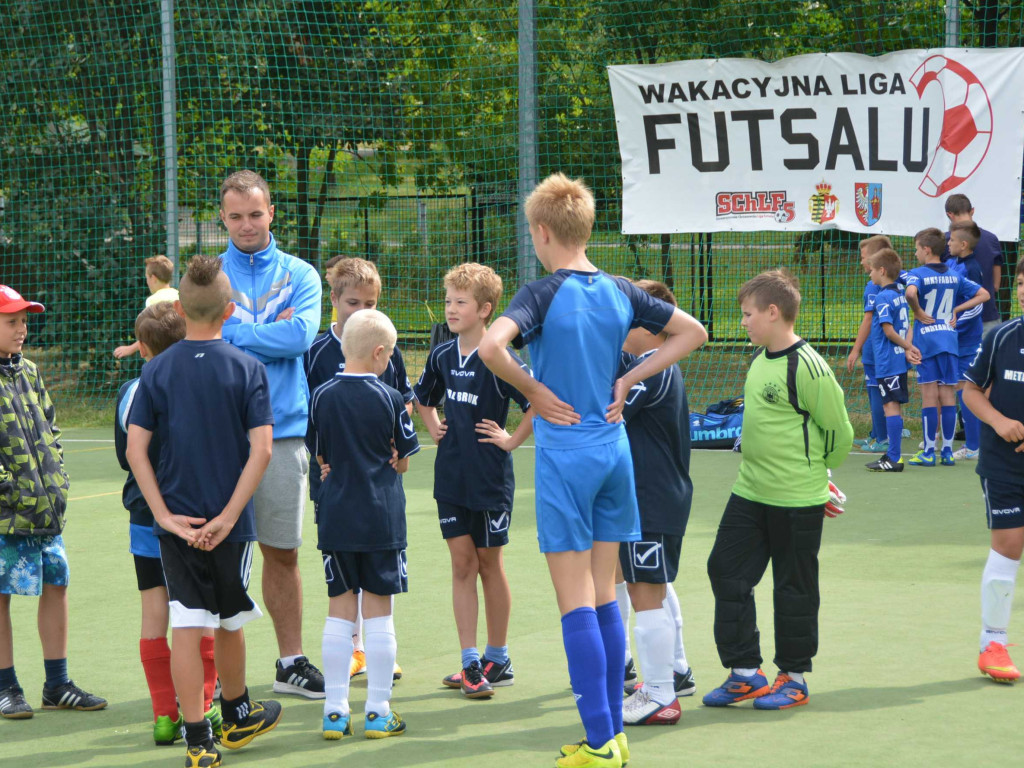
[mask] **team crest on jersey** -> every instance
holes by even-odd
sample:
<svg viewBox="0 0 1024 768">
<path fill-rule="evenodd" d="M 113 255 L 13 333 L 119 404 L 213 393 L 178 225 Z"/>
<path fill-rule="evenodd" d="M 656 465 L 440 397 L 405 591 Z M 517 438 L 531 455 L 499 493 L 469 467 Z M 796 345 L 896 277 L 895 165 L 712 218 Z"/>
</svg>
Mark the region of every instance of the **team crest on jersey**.
<svg viewBox="0 0 1024 768">
<path fill-rule="evenodd" d="M 871 226 L 879 221 L 882 208 L 882 183 L 855 183 L 855 209 L 858 220 L 865 226 Z"/>
<path fill-rule="evenodd" d="M 769 382 L 763 387 L 762 394 L 763 398 L 769 403 L 777 403 L 781 401 L 781 393 L 775 382 Z"/>
<path fill-rule="evenodd" d="M 812 221 L 817 224 L 823 224 L 835 219 L 839 209 L 839 198 L 832 191 L 832 185 L 823 180 L 816 185 L 814 194 L 809 198 L 809 208 Z"/>
</svg>

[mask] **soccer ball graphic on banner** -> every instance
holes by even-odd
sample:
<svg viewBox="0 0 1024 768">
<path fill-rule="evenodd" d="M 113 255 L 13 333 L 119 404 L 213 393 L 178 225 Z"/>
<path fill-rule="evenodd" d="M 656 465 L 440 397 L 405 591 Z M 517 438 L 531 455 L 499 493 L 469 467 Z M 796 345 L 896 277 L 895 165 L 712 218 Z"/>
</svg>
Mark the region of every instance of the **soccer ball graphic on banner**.
<svg viewBox="0 0 1024 768">
<path fill-rule="evenodd" d="M 992 116 L 991 105 L 987 92 L 975 74 L 958 62 L 941 55 L 934 55 L 926 59 L 909 79 L 920 99 L 931 82 L 938 82 L 944 103 L 943 120 L 939 140 L 932 154 L 932 161 L 918 189 L 926 195 L 936 197 L 960 185 L 978 168 L 986 155 L 992 139 Z"/>
</svg>

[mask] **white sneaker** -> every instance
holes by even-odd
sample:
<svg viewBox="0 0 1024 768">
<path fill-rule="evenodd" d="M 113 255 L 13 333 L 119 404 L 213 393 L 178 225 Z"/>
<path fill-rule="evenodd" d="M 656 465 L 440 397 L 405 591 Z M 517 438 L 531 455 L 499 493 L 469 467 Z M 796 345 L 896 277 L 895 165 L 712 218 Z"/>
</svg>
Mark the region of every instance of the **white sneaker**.
<svg viewBox="0 0 1024 768">
<path fill-rule="evenodd" d="M 633 692 L 623 703 L 623 724 L 630 725 L 675 724 L 681 716 L 681 710 L 677 697 L 670 704 L 664 705 L 658 703 L 649 697 L 644 687 L 642 686 Z"/>
<path fill-rule="evenodd" d="M 953 453 L 953 458 L 956 460 L 977 460 L 979 455 L 979 450 L 970 450 L 965 445 Z"/>
</svg>

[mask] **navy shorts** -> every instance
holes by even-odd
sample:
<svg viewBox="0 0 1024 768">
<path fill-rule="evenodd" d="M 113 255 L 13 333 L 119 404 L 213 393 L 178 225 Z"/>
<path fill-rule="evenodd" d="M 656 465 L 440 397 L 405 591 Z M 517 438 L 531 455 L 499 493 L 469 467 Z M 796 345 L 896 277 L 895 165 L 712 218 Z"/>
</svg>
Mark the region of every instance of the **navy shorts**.
<svg viewBox="0 0 1024 768">
<path fill-rule="evenodd" d="M 639 514 L 635 494 L 633 465 L 627 436 L 623 433 L 622 438 L 609 443 L 574 449 L 535 448 L 535 498 L 538 538 L 541 552 L 584 551 L 592 549 L 594 541 L 614 542 L 633 541 L 640 538 Z"/>
<path fill-rule="evenodd" d="M 179 537 L 172 534 L 158 536 L 169 601 L 171 628 L 220 628 L 233 631 L 263 614 L 247 593 L 254 546 L 253 541 L 224 541 L 211 551 L 196 549 Z"/>
<path fill-rule="evenodd" d="M 874 363 L 863 363 L 865 387 L 872 387 L 876 386 L 877 382 L 875 374 L 875 367 Z"/>
<path fill-rule="evenodd" d="M 989 529 L 1010 529 L 1024 527 L 1024 485 L 1017 483 L 1009 483 L 981 477 L 981 483 L 985 500 L 987 525 Z"/>
<path fill-rule="evenodd" d="M 325 577 L 329 597 L 337 597 L 350 591 L 357 593 L 363 590 L 376 595 L 391 595 L 408 592 L 407 558 L 405 549 L 395 549 L 364 552 L 334 551 L 322 551 Z"/>
<path fill-rule="evenodd" d="M 956 386 L 960 379 L 960 365 L 958 355 L 946 352 L 924 359 L 916 366 L 918 383 L 923 384 L 937 383 L 943 385 Z"/>
<path fill-rule="evenodd" d="M 477 548 L 501 547 L 508 544 L 511 511 L 475 511 L 461 506 L 438 501 L 438 516 L 443 539 L 450 539 L 469 534 Z"/>
<path fill-rule="evenodd" d="M 137 555 L 133 555 L 138 588 L 140 592 L 159 587 L 165 587 L 166 584 L 161 561 L 159 557 L 155 558 Z"/>
<path fill-rule="evenodd" d="M 629 583 L 665 584 L 673 582 L 677 575 L 683 537 L 666 534 L 641 532 L 641 540 L 620 543 L 619 560 L 625 580 Z"/>
<path fill-rule="evenodd" d="M 961 380 L 966 380 L 963 375 L 969 369 L 980 352 L 981 347 L 980 344 L 975 348 L 968 350 L 961 349 L 958 358 L 958 366 Z"/>
<path fill-rule="evenodd" d="M 893 402 L 903 404 L 909 402 L 909 393 L 907 387 L 907 374 L 903 373 L 895 376 L 882 376 L 877 379 L 877 385 L 883 403 Z"/>
</svg>

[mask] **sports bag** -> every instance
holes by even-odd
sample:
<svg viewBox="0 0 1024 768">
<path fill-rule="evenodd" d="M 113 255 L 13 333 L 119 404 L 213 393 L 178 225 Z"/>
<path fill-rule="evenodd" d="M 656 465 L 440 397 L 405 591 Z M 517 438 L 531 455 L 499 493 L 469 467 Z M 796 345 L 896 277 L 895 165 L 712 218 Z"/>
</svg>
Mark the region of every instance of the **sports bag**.
<svg viewBox="0 0 1024 768">
<path fill-rule="evenodd" d="M 691 447 L 696 448 L 732 449 L 741 434 L 743 411 L 743 397 L 725 399 L 708 407 L 705 413 L 690 413 L 690 425 Z"/>
</svg>

